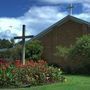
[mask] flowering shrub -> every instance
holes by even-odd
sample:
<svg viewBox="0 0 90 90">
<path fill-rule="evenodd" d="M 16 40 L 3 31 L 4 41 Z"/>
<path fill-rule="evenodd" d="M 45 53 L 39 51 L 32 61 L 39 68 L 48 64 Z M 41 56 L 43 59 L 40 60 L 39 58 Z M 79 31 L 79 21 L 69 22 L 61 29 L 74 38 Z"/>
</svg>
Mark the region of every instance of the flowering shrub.
<svg viewBox="0 0 90 90">
<path fill-rule="evenodd" d="M 15 79 L 14 81 L 15 74 L 13 73 L 14 71 L 14 66 L 12 65 L 10 65 L 6 63 L 5 64 L 1 64 L 0 67 L 0 87 L 7 87 L 8 85 L 8 87 L 15 84 Z"/>
<path fill-rule="evenodd" d="M 48 66 L 47 62 L 42 60 L 38 60 L 37 62 L 32 61 L 34 60 L 27 61 L 25 65 L 23 65 L 19 60 L 15 60 L 17 61 L 13 64 L 11 64 L 7 63 L 9 64 L 4 64 L 0 65 L 0 87 L 9 86 L 11 85 L 14 86 L 20 87 L 25 86 L 40 85 L 47 83 L 51 83 L 59 81 L 62 81 L 60 82 L 64 81 L 65 78 L 61 75 L 62 73 L 62 72 L 59 68 L 55 68 L 52 66 Z"/>
<path fill-rule="evenodd" d="M 0 65 L 3 64 L 8 63 L 2 58 L 0 58 Z"/>
<path fill-rule="evenodd" d="M 61 76 L 62 72 L 59 68 L 55 68 L 52 66 L 47 66 L 49 65 L 45 62 L 47 61 L 40 60 L 36 62 L 35 62 L 31 60 L 32 61 L 28 61 L 25 65 L 19 64 L 21 65 L 17 64 L 17 71 L 18 73 L 16 75 L 16 79 L 19 83 L 20 81 L 20 84 L 37 85 L 38 85 L 46 83 L 50 83 L 58 81 L 64 81 L 61 79 L 65 79 Z"/>
</svg>

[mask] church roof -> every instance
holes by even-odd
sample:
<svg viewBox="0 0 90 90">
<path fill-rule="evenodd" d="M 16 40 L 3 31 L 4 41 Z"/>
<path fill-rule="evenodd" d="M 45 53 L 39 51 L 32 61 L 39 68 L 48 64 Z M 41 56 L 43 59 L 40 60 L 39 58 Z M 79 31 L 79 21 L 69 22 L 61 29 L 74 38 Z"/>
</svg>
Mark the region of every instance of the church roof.
<svg viewBox="0 0 90 90">
<path fill-rule="evenodd" d="M 49 32 L 53 30 L 52 28 L 56 27 L 54 26 L 59 26 L 63 24 L 69 20 L 71 20 L 78 23 L 82 24 L 86 24 L 86 25 L 90 26 L 90 22 L 88 22 L 83 20 L 70 15 L 69 15 L 65 17 L 54 24 L 52 25 L 48 28 L 43 31 L 35 36 L 32 40 L 35 39 L 39 39 L 40 38 Z"/>
</svg>

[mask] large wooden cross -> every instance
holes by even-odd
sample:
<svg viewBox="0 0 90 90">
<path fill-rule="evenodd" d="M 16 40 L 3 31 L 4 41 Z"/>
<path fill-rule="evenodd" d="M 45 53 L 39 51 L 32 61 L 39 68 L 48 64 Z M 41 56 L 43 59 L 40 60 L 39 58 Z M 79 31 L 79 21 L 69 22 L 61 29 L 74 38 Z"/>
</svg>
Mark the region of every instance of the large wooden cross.
<svg viewBox="0 0 90 90">
<path fill-rule="evenodd" d="M 24 66 L 25 64 L 25 39 L 28 38 L 33 38 L 34 36 L 33 35 L 27 36 L 25 36 L 25 25 L 23 25 L 22 28 L 22 36 L 14 37 L 14 39 L 22 39 L 22 62 Z"/>
<path fill-rule="evenodd" d="M 69 10 L 69 14 L 72 15 L 72 13 L 74 6 L 71 4 L 73 3 L 69 4 L 70 5 L 66 8 Z"/>
</svg>

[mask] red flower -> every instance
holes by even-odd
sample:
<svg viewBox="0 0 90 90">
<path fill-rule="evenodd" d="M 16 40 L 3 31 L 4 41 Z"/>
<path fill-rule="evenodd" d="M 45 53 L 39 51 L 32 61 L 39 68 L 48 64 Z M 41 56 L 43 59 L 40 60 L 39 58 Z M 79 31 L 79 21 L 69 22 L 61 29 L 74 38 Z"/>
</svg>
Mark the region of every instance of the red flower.
<svg viewBox="0 0 90 90">
<path fill-rule="evenodd" d="M 2 66 L 2 70 L 6 70 L 6 67 L 4 66 Z"/>
<path fill-rule="evenodd" d="M 20 60 L 16 60 L 15 63 L 16 66 L 20 66 L 21 65 L 21 61 Z"/>
</svg>

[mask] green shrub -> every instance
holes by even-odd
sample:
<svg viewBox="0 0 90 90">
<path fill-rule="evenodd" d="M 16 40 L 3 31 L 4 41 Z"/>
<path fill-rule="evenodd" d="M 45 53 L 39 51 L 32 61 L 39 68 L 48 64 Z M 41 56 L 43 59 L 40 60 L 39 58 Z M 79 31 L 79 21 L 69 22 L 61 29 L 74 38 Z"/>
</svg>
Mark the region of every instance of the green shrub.
<svg viewBox="0 0 90 90">
<path fill-rule="evenodd" d="M 13 87 L 11 86 L 15 85 L 15 78 L 14 80 L 15 76 L 14 71 L 14 66 L 13 65 L 9 65 L 9 67 L 7 63 L 6 65 L 0 65 L 0 88 L 5 87 L 3 88 L 8 87 Z"/>
<path fill-rule="evenodd" d="M 28 42 L 26 44 L 26 58 L 32 60 L 37 60 L 41 59 L 42 51 L 43 51 L 43 47 L 40 42 L 41 41 L 35 40 L 34 41 Z"/>
<path fill-rule="evenodd" d="M 77 72 L 83 73 L 87 72 L 85 73 L 90 73 L 89 71 L 90 69 L 90 36 L 84 36 L 80 38 L 77 38 L 79 39 L 75 42 L 77 43 L 70 49 L 68 56 L 72 63 L 71 62 L 71 67 L 75 69 L 74 70 Z"/>
<path fill-rule="evenodd" d="M 17 60 L 17 59 L 21 60 L 22 52 L 22 45 L 18 44 L 14 46 L 16 47 L 9 50 L 9 59 L 10 57 L 12 61 L 13 58 L 13 60 Z"/>
<path fill-rule="evenodd" d="M 64 57 L 64 58 L 67 57 L 69 52 L 70 48 L 65 47 L 58 45 L 60 46 L 56 46 L 57 51 L 56 51 L 55 55 L 57 56 Z"/>
<path fill-rule="evenodd" d="M 75 42 L 77 43 L 71 48 L 69 53 L 70 57 L 70 58 L 75 59 L 88 60 L 90 60 L 90 36 L 84 36 L 80 38 L 77 38 L 79 39 Z"/>
<path fill-rule="evenodd" d="M 6 59 L 10 60 L 8 61 L 19 59 L 21 59 L 22 51 L 22 46 L 19 44 L 14 47 L 16 48 L 11 48 L 4 51 L 0 52 L 0 57 Z"/>
<path fill-rule="evenodd" d="M 77 39 L 76 44 L 75 42 L 75 46 L 74 44 L 71 48 L 69 48 L 58 46 L 57 49 L 57 55 L 64 58 L 63 62 L 64 61 L 65 64 L 66 62 L 67 66 L 64 64 L 63 67 L 65 71 L 66 69 L 66 72 L 73 73 L 77 73 L 90 74 L 90 70 L 89 72 L 90 68 L 90 35 L 85 35 Z"/>
</svg>

